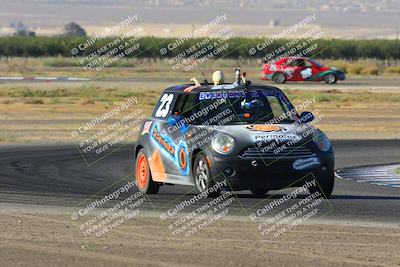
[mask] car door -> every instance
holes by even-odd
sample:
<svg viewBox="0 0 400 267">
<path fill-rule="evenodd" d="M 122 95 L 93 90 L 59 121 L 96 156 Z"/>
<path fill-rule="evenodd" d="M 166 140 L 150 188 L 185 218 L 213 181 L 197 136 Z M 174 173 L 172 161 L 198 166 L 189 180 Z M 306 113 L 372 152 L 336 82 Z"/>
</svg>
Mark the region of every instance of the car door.
<svg viewBox="0 0 400 267">
<path fill-rule="evenodd" d="M 304 79 L 304 71 L 306 68 L 305 64 L 305 60 L 303 59 L 297 59 L 294 61 L 295 67 L 294 65 L 293 80 L 296 81 L 303 81 Z"/>
<path fill-rule="evenodd" d="M 289 60 L 288 59 L 285 70 L 286 80 L 291 81 L 298 81 L 300 76 L 300 68 L 302 68 L 298 65 L 301 63 L 299 59 L 291 60 L 293 59 Z"/>
<path fill-rule="evenodd" d="M 196 98 L 197 95 L 192 93 L 185 93 L 179 95 L 175 104 L 173 108 L 171 116 L 168 123 L 168 131 L 171 137 L 174 141 L 174 145 L 176 146 L 175 167 L 171 171 L 173 175 L 182 176 L 188 176 L 190 167 L 190 160 L 191 156 L 187 136 L 191 128 L 191 120 L 195 108 Z M 187 178 L 183 178 L 184 180 Z"/>
<path fill-rule="evenodd" d="M 189 152 L 186 144 L 184 132 L 181 130 L 185 126 L 180 118 L 179 111 L 184 103 L 187 94 L 179 93 L 170 93 L 166 92 L 161 97 L 158 104 L 153 113 L 154 125 L 151 132 L 150 141 L 155 161 L 150 163 L 151 167 L 153 164 L 157 173 L 164 172 L 167 176 L 165 182 L 184 184 L 189 184 L 189 178 L 185 177 L 189 175 Z"/>
<path fill-rule="evenodd" d="M 168 92 L 164 92 L 160 98 L 152 114 L 152 123 L 148 141 L 146 145 L 148 148 L 147 154 L 152 175 L 153 180 L 159 182 L 166 182 L 170 179 L 169 174 L 171 174 L 171 159 L 175 153 L 175 149 L 172 141 L 168 134 L 168 119 L 170 116 L 178 95 L 176 93 Z"/>
<path fill-rule="evenodd" d="M 313 62 L 306 59 L 304 61 L 304 67 L 302 71 L 301 69 L 301 75 L 304 80 L 308 80 L 312 79 L 313 76 L 319 72 L 319 68 Z"/>
</svg>

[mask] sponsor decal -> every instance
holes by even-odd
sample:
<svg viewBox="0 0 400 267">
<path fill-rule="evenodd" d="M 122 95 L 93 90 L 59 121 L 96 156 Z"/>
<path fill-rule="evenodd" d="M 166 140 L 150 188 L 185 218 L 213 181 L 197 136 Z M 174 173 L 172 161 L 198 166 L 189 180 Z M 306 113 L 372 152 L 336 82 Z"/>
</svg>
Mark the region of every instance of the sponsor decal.
<svg viewBox="0 0 400 267">
<path fill-rule="evenodd" d="M 214 99 L 231 98 L 236 98 L 245 97 L 245 95 L 244 91 L 224 91 L 222 92 L 201 92 L 199 95 L 199 100 L 210 100 Z"/>
<path fill-rule="evenodd" d="M 159 130 L 158 125 L 153 128 L 151 136 L 156 142 L 158 146 L 162 148 L 161 152 L 162 151 L 166 152 L 174 163 L 179 166 L 179 169 L 182 175 L 188 175 L 189 171 L 189 167 L 188 154 L 189 156 L 187 145 L 184 141 L 180 142 L 178 146 L 170 139 L 168 135 Z M 161 157 L 160 160 L 161 162 Z"/>
<path fill-rule="evenodd" d="M 249 97 L 254 99 L 259 98 L 262 96 L 275 96 L 284 99 L 281 93 L 277 91 L 262 90 L 254 91 L 250 91 L 246 92 L 243 90 L 237 91 L 239 90 L 233 90 L 232 91 L 228 91 L 206 92 L 200 92 L 199 96 L 199 100 L 205 100 L 224 99 L 228 99 L 245 98 Z M 217 89 L 216 85 L 211 89 Z M 222 89 L 229 89 L 227 88 L 219 88 Z"/>
<path fill-rule="evenodd" d="M 141 135 L 148 134 L 150 131 L 151 126 L 153 122 L 151 121 L 146 121 L 144 124 L 144 125 Z"/>
<path fill-rule="evenodd" d="M 295 134 L 262 134 L 264 135 L 259 134 L 254 137 L 255 139 L 255 141 L 300 141 L 301 139 L 301 137 Z"/>
<path fill-rule="evenodd" d="M 177 151 L 176 160 L 180 168 L 181 174 L 184 175 L 188 175 L 189 171 L 188 164 L 188 149 L 185 143 L 183 142 L 181 142 L 178 147 L 179 147 Z"/>
<path fill-rule="evenodd" d="M 316 157 L 310 157 L 312 158 L 304 159 L 300 159 L 296 160 L 293 164 L 293 168 L 296 170 L 302 170 L 307 169 L 321 165 L 320 164 L 320 162 L 318 158 Z"/>
<path fill-rule="evenodd" d="M 154 129 L 152 135 L 152 136 L 159 145 L 167 151 L 170 155 L 174 156 L 175 154 L 175 149 L 174 145 L 170 143 L 169 138 L 166 138 L 164 135 L 160 134 L 160 133 L 157 127 L 154 127 Z"/>
<path fill-rule="evenodd" d="M 187 159 L 185 151 L 182 147 L 179 151 L 179 156 L 178 154 L 179 160 L 179 162 L 181 169 L 185 169 L 187 165 Z"/>
<path fill-rule="evenodd" d="M 266 125 L 262 124 L 260 125 L 252 125 L 245 127 L 248 129 L 252 131 L 270 132 L 275 132 L 285 130 L 279 126 L 275 125 Z"/>
<path fill-rule="evenodd" d="M 228 89 L 233 89 L 236 87 L 232 84 L 230 85 L 216 85 L 211 88 L 211 89 L 215 90 Z"/>
</svg>

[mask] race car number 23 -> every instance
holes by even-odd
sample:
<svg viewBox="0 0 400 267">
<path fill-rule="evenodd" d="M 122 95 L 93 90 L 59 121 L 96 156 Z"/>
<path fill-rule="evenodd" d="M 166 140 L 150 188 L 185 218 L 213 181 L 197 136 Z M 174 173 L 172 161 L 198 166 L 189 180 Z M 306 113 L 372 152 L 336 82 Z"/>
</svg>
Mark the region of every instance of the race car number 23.
<svg viewBox="0 0 400 267">
<path fill-rule="evenodd" d="M 171 104 L 173 100 L 174 96 L 173 94 L 164 94 L 161 99 L 160 102 L 159 108 L 157 110 L 155 114 L 156 117 L 166 117 L 169 111 Z"/>
</svg>

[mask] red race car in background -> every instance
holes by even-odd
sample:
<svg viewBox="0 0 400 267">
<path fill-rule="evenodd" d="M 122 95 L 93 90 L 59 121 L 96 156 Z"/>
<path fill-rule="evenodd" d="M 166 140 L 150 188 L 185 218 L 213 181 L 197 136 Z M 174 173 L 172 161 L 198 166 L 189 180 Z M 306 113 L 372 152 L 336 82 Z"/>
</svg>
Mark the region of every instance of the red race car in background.
<svg viewBox="0 0 400 267">
<path fill-rule="evenodd" d="M 323 66 L 314 60 L 309 58 L 303 58 L 287 57 L 273 63 L 271 64 L 264 64 L 262 68 L 263 68 L 261 75 L 261 80 L 269 80 L 273 81 L 277 83 L 283 83 L 287 81 L 323 81 L 328 84 L 333 84 L 337 82 L 337 80 L 345 80 L 345 74 L 342 70 L 335 68 L 330 68 Z"/>
</svg>

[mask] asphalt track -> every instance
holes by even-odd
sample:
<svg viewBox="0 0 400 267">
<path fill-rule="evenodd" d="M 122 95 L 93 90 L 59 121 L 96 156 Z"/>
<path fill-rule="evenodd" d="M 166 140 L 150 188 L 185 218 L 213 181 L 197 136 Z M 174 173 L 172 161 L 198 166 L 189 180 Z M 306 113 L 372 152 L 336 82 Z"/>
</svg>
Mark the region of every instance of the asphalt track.
<svg viewBox="0 0 400 267">
<path fill-rule="evenodd" d="M 48 82 L 57 83 L 72 83 L 78 85 L 90 83 L 100 83 L 104 85 L 113 85 L 117 84 L 121 86 L 125 84 L 130 85 L 135 82 L 135 86 L 143 86 L 150 83 L 153 89 L 157 83 L 157 87 L 164 87 L 168 86 L 172 83 L 185 83 L 190 82 L 184 78 L 184 80 L 173 77 L 159 76 L 161 77 L 137 77 L 139 78 L 123 77 L 90 78 L 72 77 L 0 77 L 0 84 L 4 84 L 15 83 L 21 85 L 29 85 L 35 83 L 39 84 Z M 368 90 L 393 91 L 397 92 L 400 79 L 399 77 L 385 77 L 351 76 L 344 81 L 340 81 L 333 85 L 328 85 L 322 82 L 287 82 L 284 86 L 289 89 L 314 90 L 328 90 L 333 88 L 340 90 Z M 255 83 L 274 85 L 272 86 L 280 86 L 269 81 L 261 81 L 257 75 L 251 78 Z"/>
<path fill-rule="evenodd" d="M 66 145 L 20 146 L 14 147 L 4 146 L 0 147 L 0 205 L 4 206 L 13 203 L 20 203 L 70 207 L 86 205 L 88 198 L 96 199 L 115 190 L 132 179 L 132 144 L 127 144 L 108 156 L 89 166 L 82 158 L 77 148 L 73 145 Z M 400 189 L 342 179 L 337 178 L 333 196 L 329 201 L 330 211 L 324 218 L 331 219 L 398 223 L 400 216 Z M 336 168 L 340 169 L 351 166 L 395 163 L 400 162 L 400 140 L 350 141 L 333 141 L 336 160 Z M 182 194 L 188 194 L 183 197 L 189 198 L 193 196 L 192 187 L 178 186 L 164 186 L 157 195 L 149 195 L 149 202 L 143 208 L 150 210 L 164 211 L 174 206 L 182 200 Z M 235 212 L 241 215 L 250 213 L 252 207 L 259 205 L 265 199 L 252 197 L 248 192 L 238 192 Z M 271 199 L 279 198 L 281 191 L 277 196 L 272 192 Z"/>
</svg>

